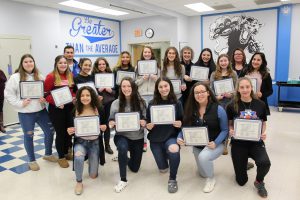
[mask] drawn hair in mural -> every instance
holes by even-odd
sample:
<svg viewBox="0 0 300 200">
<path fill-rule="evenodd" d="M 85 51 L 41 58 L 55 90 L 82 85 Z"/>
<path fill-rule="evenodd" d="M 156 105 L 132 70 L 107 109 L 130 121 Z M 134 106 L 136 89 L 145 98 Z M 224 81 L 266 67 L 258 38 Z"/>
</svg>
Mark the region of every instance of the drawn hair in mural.
<svg viewBox="0 0 300 200">
<path fill-rule="evenodd" d="M 223 16 L 217 19 L 210 25 L 209 32 L 209 38 L 212 40 L 216 40 L 217 45 L 213 49 L 216 54 L 218 55 L 226 53 L 231 56 L 235 48 L 240 48 L 247 51 L 251 54 L 258 52 L 263 52 L 264 48 L 263 49 L 263 44 L 255 39 L 254 36 L 258 34 L 260 29 L 264 24 L 259 22 L 259 20 L 253 17 L 241 15 L 242 16 L 235 16 L 231 17 L 227 16 Z M 227 40 L 227 44 L 222 46 L 220 40 L 222 38 Z"/>
</svg>

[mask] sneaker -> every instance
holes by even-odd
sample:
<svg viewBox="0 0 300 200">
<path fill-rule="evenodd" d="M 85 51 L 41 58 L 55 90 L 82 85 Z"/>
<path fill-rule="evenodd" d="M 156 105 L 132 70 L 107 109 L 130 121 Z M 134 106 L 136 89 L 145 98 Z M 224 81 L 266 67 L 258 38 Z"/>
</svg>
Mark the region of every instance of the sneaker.
<svg viewBox="0 0 300 200">
<path fill-rule="evenodd" d="M 143 150 L 143 152 L 146 152 L 147 150 L 147 143 L 144 143 Z"/>
<path fill-rule="evenodd" d="M 168 168 L 164 169 L 159 169 L 159 172 L 162 173 L 167 173 L 168 172 Z"/>
<path fill-rule="evenodd" d="M 116 156 L 112 158 L 112 161 L 118 161 L 118 156 Z"/>
<path fill-rule="evenodd" d="M 60 167 L 63 168 L 68 168 L 69 167 L 69 163 L 68 162 L 65 158 L 60 158 L 62 159 L 58 159 L 58 161 L 57 161 Z"/>
<path fill-rule="evenodd" d="M 76 195 L 81 195 L 83 191 L 83 184 L 81 183 L 77 183 L 75 187 L 75 190 L 74 191 Z"/>
<path fill-rule="evenodd" d="M 268 193 L 265 187 L 265 183 L 263 182 L 261 182 L 255 181 L 254 184 L 255 187 L 257 188 L 259 196 L 263 197 L 261 198 L 266 198 L 268 195 Z"/>
<path fill-rule="evenodd" d="M 41 170 L 40 169 L 40 168 L 37 162 L 35 161 L 31 162 L 28 163 L 30 170 L 35 171 Z"/>
<path fill-rule="evenodd" d="M 58 160 L 58 158 L 53 155 L 47 155 L 43 156 L 43 159 L 50 162 L 57 162 Z"/>
<path fill-rule="evenodd" d="M 111 148 L 109 144 L 107 145 L 105 145 L 105 152 L 109 154 L 113 154 L 113 150 Z"/>
<path fill-rule="evenodd" d="M 124 189 L 128 184 L 128 180 L 127 182 L 121 181 L 119 181 L 118 184 L 116 184 L 114 188 L 115 192 L 120 193 L 123 189 L 124 191 Z"/>
<path fill-rule="evenodd" d="M 178 187 L 177 182 L 176 180 L 169 180 L 168 183 L 168 192 L 171 193 L 176 193 L 178 191 Z"/>
<path fill-rule="evenodd" d="M 254 167 L 254 164 L 250 162 L 248 162 L 247 165 L 247 170 L 249 170 Z"/>
<path fill-rule="evenodd" d="M 213 191 L 214 187 L 216 183 L 216 182 L 215 178 L 206 178 L 206 182 L 204 188 L 203 187 L 203 192 L 207 193 L 211 193 L 209 192 Z"/>
</svg>

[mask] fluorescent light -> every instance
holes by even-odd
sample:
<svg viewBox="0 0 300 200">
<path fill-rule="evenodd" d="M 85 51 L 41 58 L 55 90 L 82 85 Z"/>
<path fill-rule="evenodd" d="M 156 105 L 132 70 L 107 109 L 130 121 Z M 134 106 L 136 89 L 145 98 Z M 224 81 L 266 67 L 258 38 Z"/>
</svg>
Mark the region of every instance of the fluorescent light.
<svg viewBox="0 0 300 200">
<path fill-rule="evenodd" d="M 116 10 L 106 8 L 102 8 L 100 9 L 94 10 L 94 12 L 98 12 L 100 13 L 113 15 L 117 16 L 124 15 L 128 14 L 128 13 Z"/>
<path fill-rule="evenodd" d="M 59 4 L 67 6 L 81 9 L 88 10 L 93 11 L 91 10 L 101 9 L 102 7 L 97 6 L 90 4 L 85 3 L 73 0 L 68 0 L 70 1 L 66 1 L 59 3 Z"/>
<path fill-rule="evenodd" d="M 290 0 L 281 0 L 283 2 L 288 1 Z"/>
<path fill-rule="evenodd" d="M 191 4 L 183 5 L 189 8 L 198 12 L 203 12 L 216 10 L 212 8 L 203 3 L 194 3 L 196 4 Z"/>
</svg>

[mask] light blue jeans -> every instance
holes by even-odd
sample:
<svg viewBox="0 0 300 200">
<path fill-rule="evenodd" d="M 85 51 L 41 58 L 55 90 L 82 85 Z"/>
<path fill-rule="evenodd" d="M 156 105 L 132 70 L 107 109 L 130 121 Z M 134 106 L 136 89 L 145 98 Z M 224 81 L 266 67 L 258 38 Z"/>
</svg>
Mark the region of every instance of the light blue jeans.
<svg viewBox="0 0 300 200">
<path fill-rule="evenodd" d="M 18 113 L 19 120 L 24 134 L 24 145 L 27 155 L 29 159 L 29 163 L 35 161 L 34 148 L 33 142 L 34 132 L 35 123 L 37 123 L 41 128 L 44 133 L 45 155 L 50 156 L 48 155 L 52 155 L 52 147 L 53 141 L 54 129 L 48 115 L 48 113 L 46 109 L 42 110 L 38 112 L 28 113 Z"/>
<path fill-rule="evenodd" d="M 89 169 L 89 175 L 91 176 L 95 176 L 95 178 L 98 174 L 99 160 L 99 139 L 91 140 L 85 140 L 81 138 L 76 138 L 75 142 L 74 151 L 74 168 L 77 182 L 82 182 L 82 177 L 84 165 L 85 156 L 86 154 L 88 155 Z"/>
<path fill-rule="evenodd" d="M 213 161 L 222 155 L 224 146 L 222 142 L 220 145 L 219 145 L 214 149 L 210 149 L 207 147 L 201 149 L 194 147 L 193 146 L 193 151 L 197 165 L 200 176 L 204 177 L 205 178 L 213 178 L 214 176 L 214 170 Z"/>
</svg>

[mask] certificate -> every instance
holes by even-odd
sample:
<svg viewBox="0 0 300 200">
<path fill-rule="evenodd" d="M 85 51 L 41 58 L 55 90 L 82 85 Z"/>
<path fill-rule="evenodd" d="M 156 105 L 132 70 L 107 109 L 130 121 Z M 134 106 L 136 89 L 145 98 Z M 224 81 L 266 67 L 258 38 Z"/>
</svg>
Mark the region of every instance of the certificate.
<svg viewBox="0 0 300 200">
<path fill-rule="evenodd" d="M 73 99 L 69 88 L 70 87 L 67 86 L 57 89 L 51 91 L 51 94 L 54 100 L 56 106 L 58 107 L 65 104 L 72 102 Z"/>
<path fill-rule="evenodd" d="M 234 139 L 242 140 L 259 141 L 260 139 L 262 128 L 262 121 L 260 120 L 239 119 L 238 119 L 234 120 Z"/>
<path fill-rule="evenodd" d="M 95 74 L 95 84 L 96 88 L 113 88 L 114 86 L 114 74 L 112 73 L 97 73 L 99 74 Z"/>
<path fill-rule="evenodd" d="M 82 117 L 76 117 L 74 120 L 75 130 L 75 134 L 77 137 L 92 136 L 98 135 L 100 134 L 100 130 L 99 126 L 100 122 L 99 120 L 99 116 L 86 116 Z"/>
<path fill-rule="evenodd" d="M 118 132 L 135 131 L 141 130 L 140 129 L 140 116 L 139 112 L 130 112 L 128 113 L 116 113 L 115 117 L 116 127 L 116 131 Z"/>
<path fill-rule="evenodd" d="M 96 93 L 96 95 L 97 93 L 98 95 L 97 90 L 94 83 L 92 82 L 87 82 L 85 83 L 81 83 L 77 84 L 77 88 L 79 89 L 84 86 L 87 86 L 92 88 Z"/>
<path fill-rule="evenodd" d="M 141 75 L 157 74 L 157 61 L 155 60 L 141 60 L 137 62 L 138 70 L 138 74 Z"/>
<path fill-rule="evenodd" d="M 177 79 L 171 79 L 173 80 L 169 80 L 172 82 L 173 88 L 175 94 L 181 94 L 181 80 Z"/>
<path fill-rule="evenodd" d="M 44 85 L 43 81 L 20 81 L 20 98 L 23 99 L 28 99 L 26 98 L 33 99 L 38 99 L 44 96 Z"/>
<path fill-rule="evenodd" d="M 255 78 L 250 78 L 252 85 L 254 93 L 258 92 L 257 91 L 257 79 Z"/>
<path fill-rule="evenodd" d="M 174 105 L 161 105 L 157 106 L 152 106 L 150 107 L 151 123 L 156 124 L 173 124 L 173 123 L 175 120 L 175 109 Z"/>
<path fill-rule="evenodd" d="M 222 80 L 214 81 L 213 83 L 214 85 L 215 95 L 218 95 L 216 96 L 226 93 L 232 93 L 234 92 L 234 88 L 233 79 L 231 78 Z"/>
<path fill-rule="evenodd" d="M 184 139 L 186 145 L 191 146 L 204 146 L 208 144 L 209 140 L 208 135 L 208 131 L 206 127 L 189 127 L 185 128 L 182 128 L 183 135 Z"/>
<path fill-rule="evenodd" d="M 190 74 L 190 78 L 193 80 L 200 81 L 204 81 L 210 79 L 208 78 L 209 72 L 209 68 L 207 67 L 196 66 L 192 66 L 191 69 Z"/>
<path fill-rule="evenodd" d="M 117 71 L 116 84 L 119 85 L 120 85 L 121 81 L 124 77 L 129 77 L 133 79 L 134 81 L 135 79 L 135 72 L 120 71 Z"/>
</svg>

